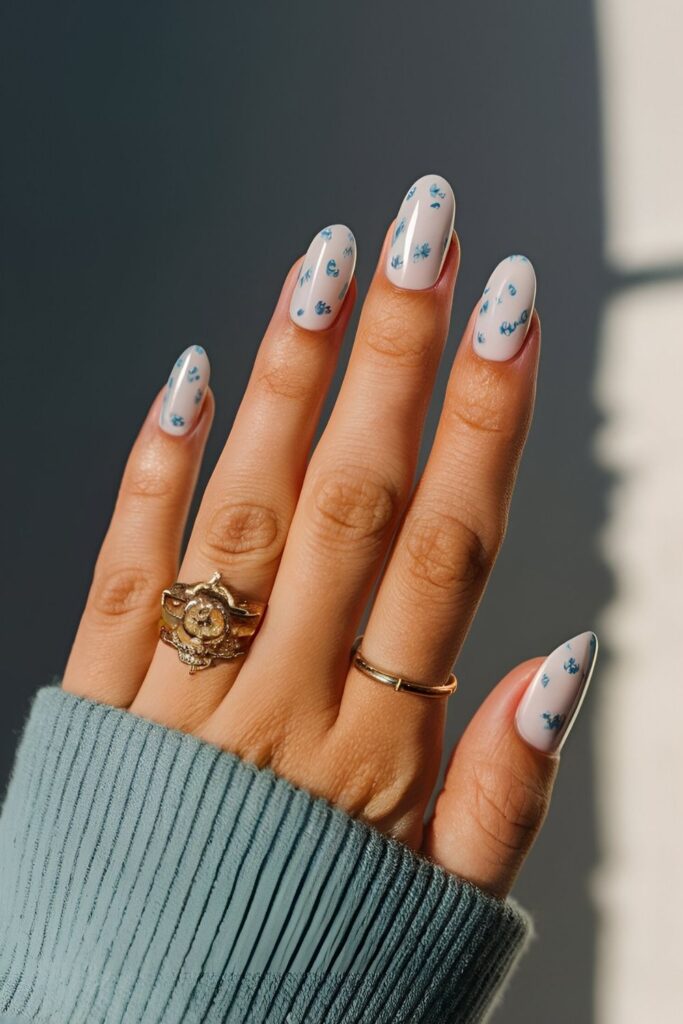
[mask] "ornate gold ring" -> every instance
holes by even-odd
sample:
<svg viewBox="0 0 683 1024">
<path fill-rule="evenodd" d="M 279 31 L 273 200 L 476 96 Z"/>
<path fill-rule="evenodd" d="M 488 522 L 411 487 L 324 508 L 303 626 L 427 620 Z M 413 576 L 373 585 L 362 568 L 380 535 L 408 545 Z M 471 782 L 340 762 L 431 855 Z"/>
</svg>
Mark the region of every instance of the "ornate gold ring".
<svg viewBox="0 0 683 1024">
<path fill-rule="evenodd" d="M 246 654 L 258 628 L 266 608 L 266 604 L 253 601 L 239 600 L 221 581 L 221 573 L 216 570 L 208 581 L 191 584 L 176 582 L 162 592 L 161 602 L 160 639 L 175 648 L 181 661 L 190 666 L 190 674 L 209 667 L 217 661 L 231 660 Z"/>
</svg>

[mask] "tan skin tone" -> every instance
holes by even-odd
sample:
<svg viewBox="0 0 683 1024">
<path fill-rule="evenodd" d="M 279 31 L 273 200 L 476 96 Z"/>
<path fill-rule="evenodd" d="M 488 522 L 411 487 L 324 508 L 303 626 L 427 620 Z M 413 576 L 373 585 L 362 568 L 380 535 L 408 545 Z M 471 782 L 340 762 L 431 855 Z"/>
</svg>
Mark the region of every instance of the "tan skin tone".
<svg viewBox="0 0 683 1024">
<path fill-rule="evenodd" d="M 131 452 L 63 682 L 63 688 L 195 735 L 273 770 L 502 898 L 507 895 L 545 816 L 558 761 L 525 745 L 514 729 L 514 711 L 541 658 L 517 666 L 485 699 L 454 752 L 433 819 L 423 819 L 437 779 L 443 746 L 447 702 L 390 690 L 349 667 L 349 652 L 376 581 L 385 567 L 365 631 L 363 653 L 372 663 L 424 682 L 443 683 L 457 658 L 503 539 L 516 473 L 532 414 L 541 335 L 538 314 L 533 314 L 525 343 L 515 357 L 499 364 L 481 359 L 471 347 L 472 314 L 454 361 L 431 454 L 420 480 L 414 480 L 422 429 L 449 324 L 461 249 L 455 233 L 437 284 L 421 292 L 398 289 L 382 271 L 390 227 L 363 308 L 348 368 L 330 420 L 312 455 L 310 449 L 357 291 L 353 281 L 336 322 L 325 331 L 309 332 L 290 321 L 287 304 L 301 259 L 293 263 L 260 347 L 237 417 L 202 499 L 187 548 L 179 560 L 184 527 L 215 405 L 210 390 L 195 428 L 185 437 L 171 437 L 158 428 L 159 392 Z M 159 593 L 175 579 L 191 583 L 208 578 L 218 568 L 236 595 L 269 603 L 267 614 L 248 655 L 193 675 L 158 638 Z"/>
</svg>

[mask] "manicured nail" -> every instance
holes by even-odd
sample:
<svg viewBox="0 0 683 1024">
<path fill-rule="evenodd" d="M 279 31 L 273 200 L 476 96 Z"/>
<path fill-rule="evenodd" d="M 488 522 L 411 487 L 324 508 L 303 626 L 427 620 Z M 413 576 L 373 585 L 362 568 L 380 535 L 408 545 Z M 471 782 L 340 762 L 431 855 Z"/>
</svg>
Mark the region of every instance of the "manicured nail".
<svg viewBox="0 0 683 1024">
<path fill-rule="evenodd" d="M 329 327 L 336 318 L 354 273 L 356 258 L 356 245 L 353 233 L 344 224 L 335 224 L 322 229 L 313 239 L 301 265 L 290 303 L 290 317 L 298 325 L 311 330 L 319 330 Z"/>
<path fill-rule="evenodd" d="M 488 360 L 503 361 L 510 359 L 520 350 L 526 336 L 534 307 L 536 288 L 536 278 L 532 263 L 524 255 L 511 255 L 500 262 L 491 274 L 483 293 L 473 332 L 473 346 L 478 355 Z"/>
<path fill-rule="evenodd" d="M 177 359 L 171 371 L 163 398 L 159 421 L 160 427 L 166 432 L 173 435 L 184 435 L 192 428 L 199 414 L 209 381 L 210 373 L 210 364 L 204 348 L 198 345 L 191 345 Z"/>
<path fill-rule="evenodd" d="M 385 268 L 388 279 L 400 288 L 417 290 L 431 287 L 438 279 L 452 235 L 455 211 L 455 199 L 450 185 L 442 176 L 429 174 L 417 180 L 407 192 L 395 220 Z"/>
<path fill-rule="evenodd" d="M 555 753 L 561 749 L 575 720 L 589 684 L 596 659 L 598 644 L 596 635 L 591 630 L 578 635 L 552 652 L 540 667 L 527 689 L 518 707 L 516 715 L 516 727 L 523 739 L 537 749 L 547 753 Z"/>
</svg>

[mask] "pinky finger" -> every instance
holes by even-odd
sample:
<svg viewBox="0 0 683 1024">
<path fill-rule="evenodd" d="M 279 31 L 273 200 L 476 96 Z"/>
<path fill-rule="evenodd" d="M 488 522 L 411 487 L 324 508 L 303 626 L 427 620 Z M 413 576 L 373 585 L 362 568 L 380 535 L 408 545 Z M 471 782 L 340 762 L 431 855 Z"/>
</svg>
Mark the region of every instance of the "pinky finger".
<svg viewBox="0 0 683 1024">
<path fill-rule="evenodd" d="M 157 394 L 128 457 L 111 521 L 99 553 L 87 601 L 62 680 L 64 690 L 115 706 L 126 707 L 133 701 L 146 673 L 158 639 L 160 591 L 176 578 L 185 525 L 214 411 L 213 395 L 208 388 L 209 364 L 203 349 L 194 345 L 178 357 L 167 386 Z"/>
<path fill-rule="evenodd" d="M 577 714 L 591 678 L 597 647 L 596 635 L 588 631 L 561 645 L 545 659 L 534 659 L 517 667 L 494 689 L 476 713 L 452 755 L 444 787 L 438 797 L 435 812 L 424 833 L 423 852 L 451 872 L 502 898 L 506 897 L 544 821 L 559 763 L 558 755 Z"/>
</svg>

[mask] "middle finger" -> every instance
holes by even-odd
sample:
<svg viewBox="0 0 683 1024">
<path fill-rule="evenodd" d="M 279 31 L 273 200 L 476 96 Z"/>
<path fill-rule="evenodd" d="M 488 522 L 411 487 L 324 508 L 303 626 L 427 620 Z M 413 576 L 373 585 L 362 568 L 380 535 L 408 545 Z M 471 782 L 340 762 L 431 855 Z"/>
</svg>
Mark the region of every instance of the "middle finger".
<svg viewBox="0 0 683 1024">
<path fill-rule="evenodd" d="M 336 709 L 346 669 L 343 654 L 349 647 L 401 513 L 411 490 L 423 425 L 439 361 L 448 332 L 453 291 L 459 263 L 459 246 L 453 228 L 455 201 L 449 184 L 437 174 L 420 178 L 408 192 L 385 241 L 380 260 L 364 304 L 348 368 L 332 415 L 310 462 L 257 645 L 252 650 L 226 702 L 216 713 L 214 725 L 219 730 L 223 715 L 232 720 L 241 696 L 251 707 L 256 693 L 272 699 L 276 679 L 278 698 L 296 700 L 302 684 L 301 651 L 305 651 L 306 699 L 313 706 Z"/>
</svg>

